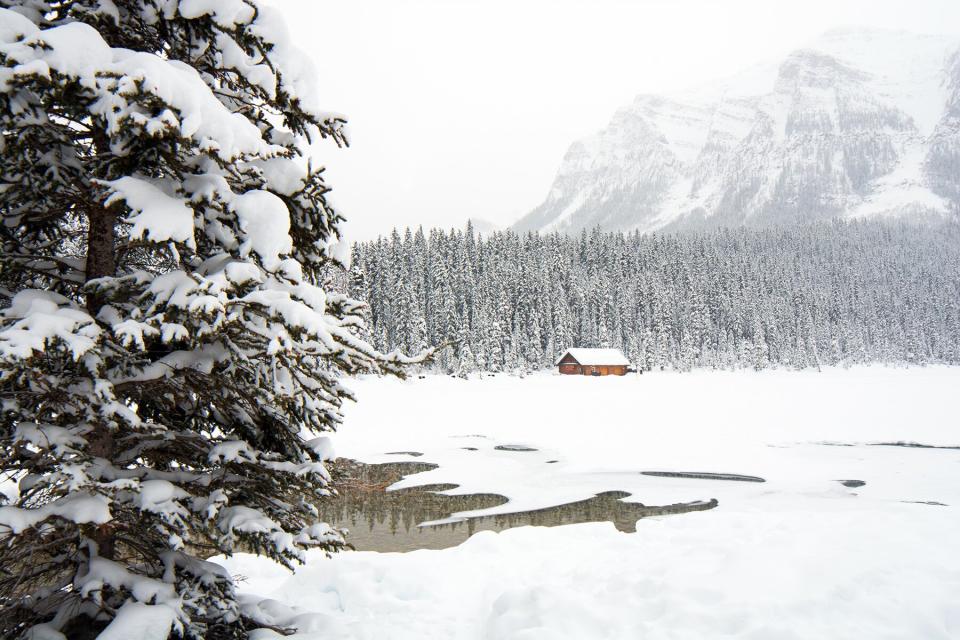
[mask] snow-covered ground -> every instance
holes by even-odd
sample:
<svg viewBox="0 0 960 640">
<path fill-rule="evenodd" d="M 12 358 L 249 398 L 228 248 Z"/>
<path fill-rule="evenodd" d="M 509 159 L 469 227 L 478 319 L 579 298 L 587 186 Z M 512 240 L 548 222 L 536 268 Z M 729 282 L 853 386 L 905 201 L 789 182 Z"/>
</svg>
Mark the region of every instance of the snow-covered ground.
<svg viewBox="0 0 960 640">
<path fill-rule="evenodd" d="M 483 514 L 531 509 L 587 498 L 604 490 L 630 491 L 630 500 L 652 505 L 717 498 L 720 506 L 712 511 L 644 519 L 634 533 L 620 533 L 609 523 L 479 533 L 458 548 L 402 554 L 349 553 L 328 560 L 318 556 L 294 575 L 248 555 L 224 561 L 230 570 L 247 577 L 243 591 L 276 600 L 260 604 L 264 621 L 296 625 L 305 638 L 764 638 L 960 638 L 960 449 L 879 446 L 875 443 L 912 442 L 941 447 L 960 447 L 960 368 L 871 368 L 807 371 L 659 373 L 613 378 L 566 377 L 544 373 L 521 379 L 504 376 L 467 380 L 439 376 L 408 380 L 363 379 L 351 382 L 359 403 L 348 406 L 346 424 L 334 438 L 338 454 L 368 462 L 414 460 L 438 463 L 438 469 L 406 478 L 399 486 L 455 482 L 455 493 L 501 493 L 511 500 Z M 647 476 L 642 471 L 720 472 L 763 477 L 763 483 Z M 524 444 L 537 452 L 497 450 L 496 445 Z M 422 451 L 422 458 L 389 454 L 398 451 Z M 838 480 L 861 480 L 867 484 L 851 489 Z"/>
</svg>

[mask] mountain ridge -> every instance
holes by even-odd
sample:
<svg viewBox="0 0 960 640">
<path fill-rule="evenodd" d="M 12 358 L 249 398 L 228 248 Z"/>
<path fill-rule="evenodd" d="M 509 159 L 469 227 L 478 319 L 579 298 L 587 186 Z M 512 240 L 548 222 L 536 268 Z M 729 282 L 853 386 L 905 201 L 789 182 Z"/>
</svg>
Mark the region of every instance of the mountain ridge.
<svg viewBox="0 0 960 640">
<path fill-rule="evenodd" d="M 904 31 L 848 28 L 832 30 L 782 58 L 777 65 L 758 65 L 729 78 L 689 90 L 664 94 L 642 94 L 616 111 L 605 129 L 571 144 L 544 202 L 512 226 L 517 231 L 575 232 L 588 228 L 649 231 L 739 225 L 769 225 L 841 217 L 902 216 L 944 218 L 960 213 L 960 37 L 912 34 Z"/>
</svg>

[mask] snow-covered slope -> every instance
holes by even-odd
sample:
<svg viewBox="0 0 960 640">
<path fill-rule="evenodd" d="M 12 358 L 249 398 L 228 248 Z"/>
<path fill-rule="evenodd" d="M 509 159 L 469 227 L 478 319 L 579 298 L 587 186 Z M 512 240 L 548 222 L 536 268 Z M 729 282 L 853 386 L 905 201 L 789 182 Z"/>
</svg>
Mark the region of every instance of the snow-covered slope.
<svg viewBox="0 0 960 640">
<path fill-rule="evenodd" d="M 761 225 L 848 216 L 904 215 L 914 217 L 955 215 L 960 208 L 960 38 L 847 28 L 829 32 L 806 47 L 792 52 L 778 64 L 759 67 L 707 87 L 667 96 L 642 95 L 618 111 L 605 129 L 570 146 L 545 202 L 514 225 L 518 231 L 575 231 L 596 226 L 606 229 L 637 230 L 744 224 Z"/>
</svg>

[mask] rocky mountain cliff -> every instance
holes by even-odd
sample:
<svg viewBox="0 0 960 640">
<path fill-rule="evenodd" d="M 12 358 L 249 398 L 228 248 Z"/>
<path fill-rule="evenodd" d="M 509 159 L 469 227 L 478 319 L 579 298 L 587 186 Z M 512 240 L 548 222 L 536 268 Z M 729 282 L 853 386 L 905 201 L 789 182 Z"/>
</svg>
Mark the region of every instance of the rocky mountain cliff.
<svg viewBox="0 0 960 640">
<path fill-rule="evenodd" d="M 575 232 L 596 226 L 609 230 L 685 229 L 726 225 L 767 225 L 809 220 L 864 216 L 957 217 L 960 213 L 960 38 L 867 30 L 836 30 L 785 57 L 779 64 L 759 67 L 712 86 L 672 95 L 641 95 L 617 112 L 605 130 L 570 145 L 545 202 L 514 225 L 515 230 Z"/>
</svg>

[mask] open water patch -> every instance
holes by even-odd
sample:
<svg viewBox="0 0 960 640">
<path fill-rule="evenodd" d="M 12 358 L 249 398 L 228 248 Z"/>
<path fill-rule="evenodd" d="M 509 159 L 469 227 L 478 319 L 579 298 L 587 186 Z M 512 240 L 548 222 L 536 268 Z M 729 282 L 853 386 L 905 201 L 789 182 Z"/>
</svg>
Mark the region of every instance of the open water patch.
<svg viewBox="0 0 960 640">
<path fill-rule="evenodd" d="M 393 490 L 387 488 L 405 476 L 433 469 L 436 465 L 418 462 L 404 462 L 368 465 L 352 461 L 339 460 L 333 465 L 339 496 L 318 503 L 321 518 L 332 526 L 349 530 L 347 541 L 357 551 L 401 552 L 419 549 L 441 549 L 457 546 L 478 531 L 500 531 L 519 526 L 556 526 L 577 523 L 611 521 L 619 531 L 634 532 L 638 520 L 647 517 L 707 510 L 717 507 L 716 499 L 663 505 L 647 505 L 622 500 L 632 495 L 622 491 L 603 492 L 585 500 L 528 511 L 449 520 L 454 513 L 492 508 L 509 502 L 505 496 L 493 494 L 447 495 L 441 492 L 457 488 L 452 484 L 436 484 Z"/>
<path fill-rule="evenodd" d="M 960 445 L 934 445 L 911 441 L 862 442 L 860 443 L 826 441 L 815 443 L 822 446 L 843 447 L 869 446 L 884 447 L 896 447 L 912 449 L 919 449 L 954 450 L 960 450 Z"/>
<path fill-rule="evenodd" d="M 497 445 L 493 448 L 496 450 L 515 452 L 534 452 L 538 451 L 538 449 L 524 445 L 514 444 L 507 444 L 503 445 Z"/>
<path fill-rule="evenodd" d="M 960 450 L 960 446 L 948 446 L 924 444 L 922 443 L 907 441 L 897 441 L 895 442 L 885 442 L 871 443 L 872 446 L 898 447 L 924 449 L 937 449 Z"/>
<path fill-rule="evenodd" d="M 844 486 L 850 488 L 858 488 L 866 485 L 865 481 L 854 479 L 849 479 L 845 480 L 836 480 Z"/>
<path fill-rule="evenodd" d="M 727 481 L 750 482 L 765 482 L 764 478 L 754 476 L 726 473 L 702 472 L 662 471 L 641 471 L 641 475 L 672 478 L 698 479 Z"/>
</svg>

